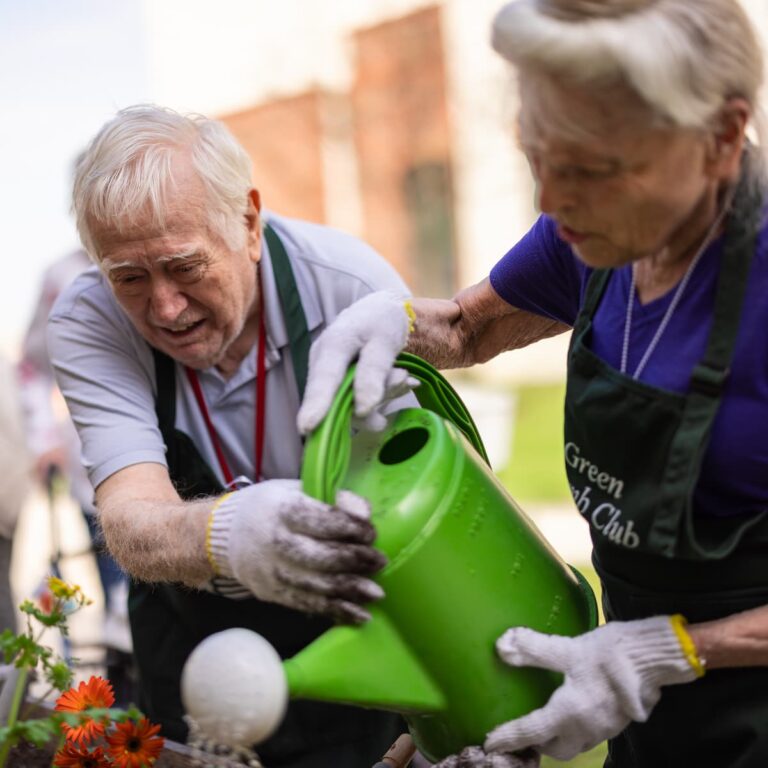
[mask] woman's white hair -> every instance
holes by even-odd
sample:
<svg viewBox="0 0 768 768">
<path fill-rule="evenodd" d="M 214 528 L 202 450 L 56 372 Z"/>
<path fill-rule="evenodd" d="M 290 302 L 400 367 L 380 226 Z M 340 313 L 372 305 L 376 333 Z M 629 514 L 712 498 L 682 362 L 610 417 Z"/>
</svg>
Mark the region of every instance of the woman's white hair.
<svg viewBox="0 0 768 768">
<path fill-rule="evenodd" d="M 530 68 L 556 74 L 584 84 L 624 80 L 651 108 L 655 114 L 678 126 L 701 129 L 709 127 L 726 100 L 731 97 L 743 97 L 758 115 L 759 93 L 763 78 L 763 57 L 757 35 L 738 0 L 515 0 L 502 8 L 493 22 L 492 45 L 498 53 L 521 69 Z M 755 126 L 761 134 L 759 120 Z"/>
<path fill-rule="evenodd" d="M 78 159 L 73 190 L 73 207 L 81 240 L 92 258 L 99 260 L 92 231 L 94 224 L 105 223 L 117 229 L 128 228 L 149 215 L 154 225 L 161 231 L 166 225 L 168 192 L 173 190 L 173 159 L 181 153 L 188 154 L 205 191 L 205 204 L 209 227 L 235 249 L 244 243 L 245 229 L 238 226 L 247 210 L 248 191 L 251 187 L 252 164 L 246 152 L 222 123 L 196 114 L 182 115 L 170 109 L 149 105 L 136 105 L 122 110 L 102 128 Z"/>
</svg>

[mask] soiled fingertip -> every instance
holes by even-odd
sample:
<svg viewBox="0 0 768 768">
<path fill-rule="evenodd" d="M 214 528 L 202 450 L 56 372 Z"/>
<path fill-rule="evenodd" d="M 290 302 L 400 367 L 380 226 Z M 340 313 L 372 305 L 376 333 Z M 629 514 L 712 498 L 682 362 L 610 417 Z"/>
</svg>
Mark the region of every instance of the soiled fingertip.
<svg viewBox="0 0 768 768">
<path fill-rule="evenodd" d="M 339 509 L 359 519 L 366 520 L 370 520 L 371 507 L 368 500 L 350 491 L 341 489 L 337 494 L 335 506 Z"/>
<path fill-rule="evenodd" d="M 367 623 L 371 618 L 371 614 L 364 608 L 354 603 L 346 601 L 337 601 L 333 603 L 332 614 L 335 619 L 341 623 L 354 625 L 358 626 Z"/>
</svg>

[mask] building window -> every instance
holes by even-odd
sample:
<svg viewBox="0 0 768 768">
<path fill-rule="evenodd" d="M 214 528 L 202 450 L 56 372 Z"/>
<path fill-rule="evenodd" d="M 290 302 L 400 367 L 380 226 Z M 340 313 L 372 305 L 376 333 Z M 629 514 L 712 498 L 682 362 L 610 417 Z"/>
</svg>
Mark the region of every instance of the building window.
<svg viewBox="0 0 768 768">
<path fill-rule="evenodd" d="M 413 165 L 406 174 L 404 182 L 404 194 L 410 227 L 408 254 L 408 270 L 411 277 L 411 288 L 416 296 L 447 297 L 454 295 L 456 288 L 456 270 L 453 205 L 449 163 L 437 161 Z"/>
</svg>

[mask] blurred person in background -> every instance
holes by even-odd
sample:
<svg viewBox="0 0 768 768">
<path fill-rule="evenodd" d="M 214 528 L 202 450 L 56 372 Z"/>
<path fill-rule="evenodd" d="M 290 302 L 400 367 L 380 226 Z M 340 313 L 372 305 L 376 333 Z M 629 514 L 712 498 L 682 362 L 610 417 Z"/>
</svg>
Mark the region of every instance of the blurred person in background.
<svg viewBox="0 0 768 768">
<path fill-rule="evenodd" d="M 63 480 L 71 497 L 83 513 L 95 558 L 104 600 L 104 621 L 102 635 L 108 677 L 113 685 L 118 702 L 125 703 L 132 697 L 131 642 L 127 611 L 128 586 L 126 574 L 122 571 L 107 550 L 100 532 L 94 504 L 94 491 L 81 462 L 80 442 L 75 429 L 64 408 L 57 410 L 56 405 L 60 398 L 49 359 L 46 338 L 48 316 L 59 294 L 81 273 L 93 265 L 85 251 L 78 249 L 53 262 L 44 272 L 35 308 L 24 338 L 18 369 L 19 388 L 28 448 L 32 456 L 35 476 L 48 497 L 51 525 L 57 529 L 61 525 L 56 508 L 59 479 Z M 62 554 L 55 551 L 54 559 Z"/>
<path fill-rule="evenodd" d="M 303 494 L 298 480 L 303 448 L 296 424 L 311 340 L 343 309 L 366 294 L 385 289 L 405 297 L 408 290 L 392 268 L 372 248 L 340 231 L 263 212 L 247 154 L 221 122 L 151 106 L 138 106 L 120 111 L 94 138 L 77 166 L 73 202 L 81 240 L 98 267 L 83 274 L 59 298 L 49 318 L 48 341 L 56 377 L 77 428 L 106 541 L 116 560 L 132 575 L 130 614 L 144 712 L 172 739 L 186 739 L 179 680 L 186 658 L 204 637 L 233 626 L 260 632 L 285 657 L 292 656 L 338 620 L 356 623 L 370 618 L 362 604 L 378 598 L 382 590 L 369 578 L 385 561 L 371 545 L 375 535 L 366 501 L 343 491 L 333 508 Z M 390 713 L 312 702 L 291 702 L 279 731 L 257 749 L 265 765 L 288 768 L 356 768 L 373 764 L 401 731 L 401 719 Z M 395 379 L 390 393 L 407 390 Z"/>
<path fill-rule="evenodd" d="M 543 708 L 493 729 L 485 741 L 441 762 L 440 768 L 508 768 L 537 765 L 541 753 L 565 761 L 609 738 L 609 768 L 700 766 L 759 768 L 768 764 L 768 302 L 768 225 L 765 217 L 766 179 L 763 147 L 746 139 L 748 124 L 759 130 L 758 95 L 763 79 L 763 60 L 756 33 L 737 0 L 516 0 L 502 8 L 493 25 L 493 47 L 516 67 L 519 90 L 518 138 L 535 180 L 541 216 L 526 235 L 494 267 L 489 277 L 448 300 L 414 299 L 415 327 L 400 299 L 368 296 L 341 314 L 312 348 L 309 382 L 298 425 L 307 432 L 320 422 L 349 364 L 357 355 L 356 411 L 363 418 L 379 400 L 396 354 L 404 347 L 442 368 L 466 367 L 572 328 L 565 403 L 565 464 L 575 503 L 589 525 L 607 624 L 574 639 L 552 636 L 525 628 L 511 628 L 495 643 L 499 657 L 508 665 L 540 667 L 564 674 L 563 682 Z"/>
<path fill-rule="evenodd" d="M 4 356 L 0 356 L 0 631 L 9 630 L 17 632 L 16 607 L 11 588 L 10 575 L 14 533 L 20 512 L 31 485 L 29 461 L 26 451 L 17 386 L 11 366 Z"/>
</svg>

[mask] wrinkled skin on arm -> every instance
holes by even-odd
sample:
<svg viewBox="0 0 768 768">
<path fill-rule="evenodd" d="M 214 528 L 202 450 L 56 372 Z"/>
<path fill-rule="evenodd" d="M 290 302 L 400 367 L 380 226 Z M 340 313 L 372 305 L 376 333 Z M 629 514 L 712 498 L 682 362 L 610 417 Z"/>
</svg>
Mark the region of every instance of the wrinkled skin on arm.
<svg viewBox="0 0 768 768">
<path fill-rule="evenodd" d="M 152 463 L 143 463 L 124 468 L 100 484 L 96 491 L 96 502 L 107 547 L 121 567 L 137 579 L 148 581 L 177 581 L 193 587 L 214 575 L 205 553 L 205 535 L 206 521 L 216 499 L 187 502 L 182 501 L 175 489 L 164 466 Z"/>
</svg>

